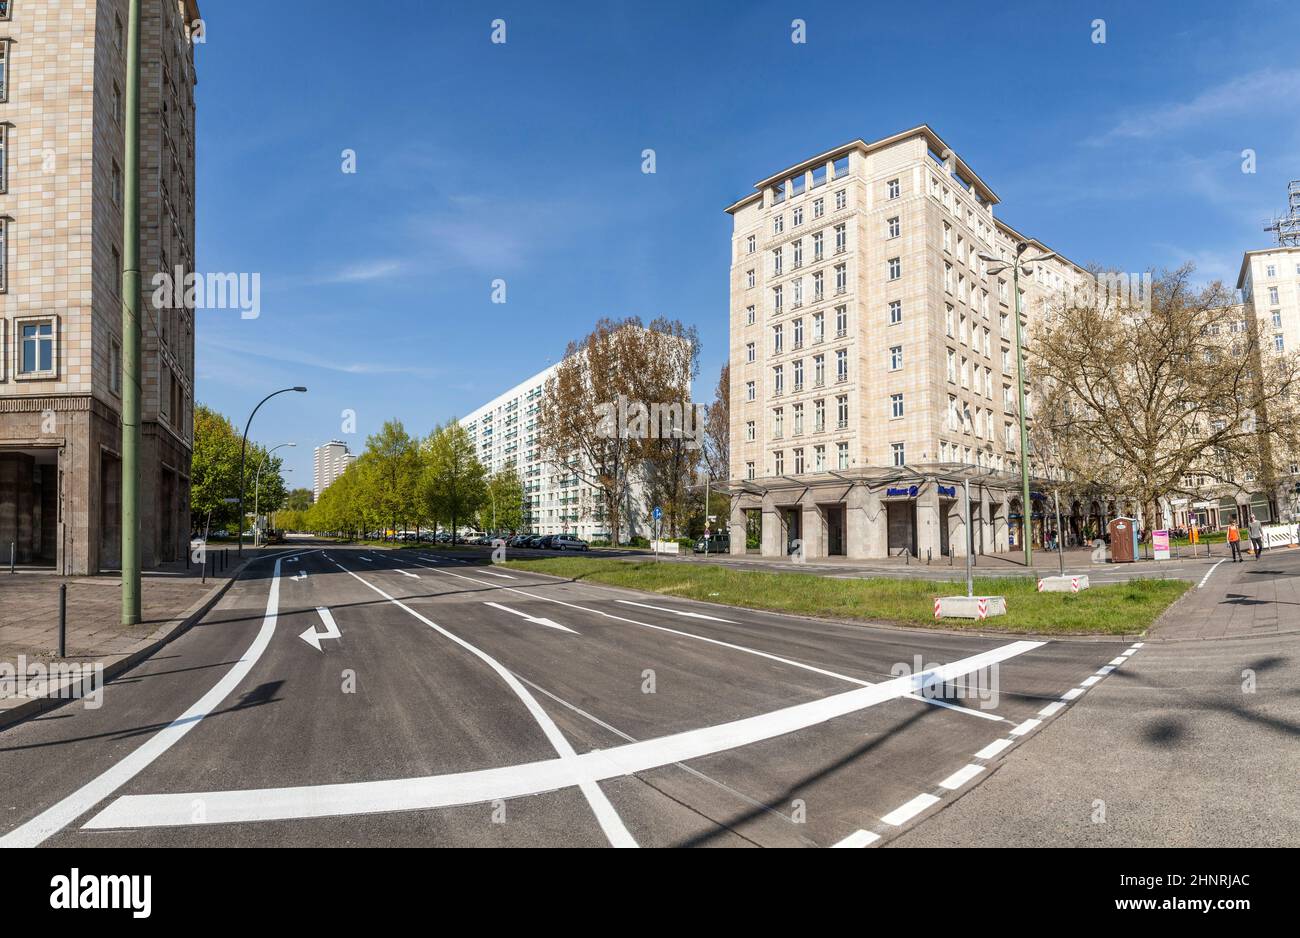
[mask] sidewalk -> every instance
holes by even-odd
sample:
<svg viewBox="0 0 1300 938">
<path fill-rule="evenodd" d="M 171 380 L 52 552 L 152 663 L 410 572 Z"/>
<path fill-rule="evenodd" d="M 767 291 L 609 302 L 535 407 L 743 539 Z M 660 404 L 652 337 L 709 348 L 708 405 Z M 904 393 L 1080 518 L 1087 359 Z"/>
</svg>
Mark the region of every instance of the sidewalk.
<svg viewBox="0 0 1300 938">
<path fill-rule="evenodd" d="M 1300 631 L 1300 550 L 1284 548 L 1265 551 L 1258 561 L 1247 553 L 1241 563 L 1223 562 L 1207 572 L 1199 587 L 1191 590 L 1170 607 L 1152 627 L 1151 637 L 1160 640 L 1215 639 L 1248 637 Z"/>
<path fill-rule="evenodd" d="M 208 576 L 205 583 L 197 566 L 187 570 L 184 560 L 144 572 L 142 579 L 142 622 L 132 627 L 121 626 L 121 579 L 115 576 L 61 577 L 49 572 L 0 572 L 0 728 L 51 705 L 51 696 L 74 675 L 86 676 L 102 667 L 99 677 L 105 680 L 134 663 L 141 654 L 180 629 L 189 617 L 217 597 L 240 567 L 232 547 L 227 568 Z M 67 658 L 58 658 L 59 586 L 67 583 Z M 44 681 L 47 674 L 55 690 L 47 690 Z M 26 686 L 14 687 L 15 678 Z"/>
</svg>

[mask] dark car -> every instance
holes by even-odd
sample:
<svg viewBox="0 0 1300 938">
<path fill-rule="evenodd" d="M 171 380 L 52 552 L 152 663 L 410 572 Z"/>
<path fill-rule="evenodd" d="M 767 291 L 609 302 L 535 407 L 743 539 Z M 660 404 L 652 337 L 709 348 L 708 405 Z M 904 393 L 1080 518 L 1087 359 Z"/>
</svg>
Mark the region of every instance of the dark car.
<svg viewBox="0 0 1300 938">
<path fill-rule="evenodd" d="M 554 537 L 551 545 L 554 549 L 561 550 L 568 550 L 585 551 L 589 550 L 589 544 L 575 535 L 561 534 Z"/>
<path fill-rule="evenodd" d="M 555 535 L 546 535 L 541 537 L 540 537 L 536 545 L 534 545 L 540 549 L 551 549 L 554 544 Z"/>
</svg>

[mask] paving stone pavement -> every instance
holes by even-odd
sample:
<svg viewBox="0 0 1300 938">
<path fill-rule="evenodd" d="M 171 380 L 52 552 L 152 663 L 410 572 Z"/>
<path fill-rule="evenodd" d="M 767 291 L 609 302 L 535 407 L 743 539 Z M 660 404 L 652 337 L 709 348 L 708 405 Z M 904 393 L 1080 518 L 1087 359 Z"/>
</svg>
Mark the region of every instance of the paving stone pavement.
<svg viewBox="0 0 1300 938">
<path fill-rule="evenodd" d="M 120 624 L 121 582 L 116 576 L 62 577 L 53 574 L 22 571 L 12 575 L 0 571 L 0 662 L 15 663 L 20 654 L 28 659 L 57 657 L 60 583 L 67 583 L 67 659 L 84 660 L 123 654 L 171 620 L 179 617 L 237 569 L 234 548 L 230 549 L 228 566 L 203 580 L 197 567 L 187 570 L 183 561 L 146 572 L 142 579 L 142 623 L 128 628 Z"/>
<path fill-rule="evenodd" d="M 1200 584 L 1167 610 L 1152 629 L 1152 637 L 1165 640 L 1234 638 L 1271 635 L 1300 630 L 1300 549 L 1284 548 L 1266 551 L 1257 559 L 1247 553 L 1241 562 L 1225 561 L 1210 571 Z"/>
</svg>

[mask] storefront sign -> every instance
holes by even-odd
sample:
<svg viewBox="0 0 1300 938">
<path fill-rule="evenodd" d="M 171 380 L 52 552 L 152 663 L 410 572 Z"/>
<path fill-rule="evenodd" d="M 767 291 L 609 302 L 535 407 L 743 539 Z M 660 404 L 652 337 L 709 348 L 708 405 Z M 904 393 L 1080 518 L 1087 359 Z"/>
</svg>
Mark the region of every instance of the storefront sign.
<svg viewBox="0 0 1300 938">
<path fill-rule="evenodd" d="M 920 488 L 916 485 L 912 485 L 908 487 L 889 487 L 886 491 L 886 495 L 891 497 L 896 496 L 917 497 Z"/>
<path fill-rule="evenodd" d="M 1152 543 L 1154 560 L 1170 560 L 1170 546 L 1169 531 L 1165 530 L 1152 531 Z"/>
<path fill-rule="evenodd" d="M 956 498 L 956 486 L 950 486 L 938 485 L 938 491 L 940 496 L 952 498 Z"/>
</svg>

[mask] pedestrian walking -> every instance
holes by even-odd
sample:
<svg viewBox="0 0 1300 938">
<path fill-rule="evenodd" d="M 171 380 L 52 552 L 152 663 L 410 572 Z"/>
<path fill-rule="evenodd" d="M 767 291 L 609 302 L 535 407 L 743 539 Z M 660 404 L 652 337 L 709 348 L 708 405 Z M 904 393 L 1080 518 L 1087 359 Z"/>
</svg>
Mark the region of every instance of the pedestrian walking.
<svg viewBox="0 0 1300 938">
<path fill-rule="evenodd" d="M 1262 526 L 1257 518 L 1252 518 L 1249 524 L 1248 530 L 1256 561 L 1258 561 L 1263 549 L 1263 535 Z"/>
<path fill-rule="evenodd" d="M 1240 532 L 1235 522 L 1231 522 L 1227 528 L 1227 542 L 1230 549 L 1233 562 L 1242 562 L 1240 546 Z"/>
</svg>

